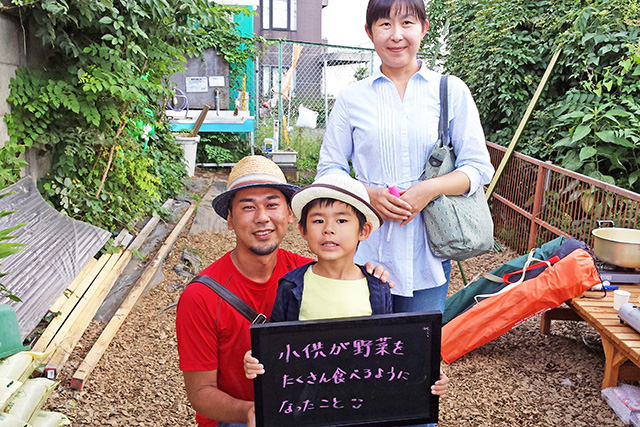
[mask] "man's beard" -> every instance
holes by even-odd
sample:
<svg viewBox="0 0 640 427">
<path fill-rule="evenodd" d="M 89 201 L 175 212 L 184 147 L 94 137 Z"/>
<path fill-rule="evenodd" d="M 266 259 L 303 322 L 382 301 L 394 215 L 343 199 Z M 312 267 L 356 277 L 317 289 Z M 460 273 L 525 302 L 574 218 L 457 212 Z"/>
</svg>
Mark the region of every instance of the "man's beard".
<svg viewBox="0 0 640 427">
<path fill-rule="evenodd" d="M 257 255 L 268 255 L 272 253 L 276 250 L 278 249 L 278 244 L 273 243 L 275 244 L 259 246 L 253 246 L 249 247 L 249 250 L 253 253 Z"/>
</svg>

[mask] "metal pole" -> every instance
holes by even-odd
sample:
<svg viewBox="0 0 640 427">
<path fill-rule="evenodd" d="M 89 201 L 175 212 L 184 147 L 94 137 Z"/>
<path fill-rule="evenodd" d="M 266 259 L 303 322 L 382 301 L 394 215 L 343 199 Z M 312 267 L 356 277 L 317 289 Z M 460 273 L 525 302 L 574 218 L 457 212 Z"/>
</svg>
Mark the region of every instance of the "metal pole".
<svg viewBox="0 0 640 427">
<path fill-rule="evenodd" d="M 328 120 L 328 113 L 329 115 L 328 106 L 327 73 L 327 61 L 326 57 L 327 53 L 326 48 L 325 51 L 323 65 L 323 69 L 324 91 L 324 108 L 325 112 L 324 116 L 325 128 Z"/>
<path fill-rule="evenodd" d="M 281 124 L 283 120 L 283 107 L 282 88 L 283 68 L 282 70 L 283 63 L 282 52 L 282 48 L 283 42 L 278 42 L 278 69 L 279 73 L 278 82 L 278 120 Z M 281 135 L 280 126 L 278 126 L 278 135 L 273 135 L 277 140 L 279 148 L 282 142 Z"/>
</svg>

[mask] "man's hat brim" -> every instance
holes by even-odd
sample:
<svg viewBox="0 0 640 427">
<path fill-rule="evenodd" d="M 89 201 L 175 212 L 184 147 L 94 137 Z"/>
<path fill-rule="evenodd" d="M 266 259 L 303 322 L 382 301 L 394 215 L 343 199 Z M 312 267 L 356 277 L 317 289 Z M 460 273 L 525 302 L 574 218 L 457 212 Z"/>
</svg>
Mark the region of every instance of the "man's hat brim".
<svg viewBox="0 0 640 427">
<path fill-rule="evenodd" d="M 238 186 L 230 190 L 225 191 L 213 199 L 212 206 L 217 214 L 224 219 L 227 219 L 228 211 L 231 207 L 229 202 L 236 192 L 243 189 L 255 187 L 267 187 L 274 188 L 281 191 L 285 196 L 288 204 L 290 204 L 292 196 L 295 192 L 299 190 L 299 187 L 294 185 L 267 182 L 263 183 L 246 183 L 248 184 Z"/>
</svg>

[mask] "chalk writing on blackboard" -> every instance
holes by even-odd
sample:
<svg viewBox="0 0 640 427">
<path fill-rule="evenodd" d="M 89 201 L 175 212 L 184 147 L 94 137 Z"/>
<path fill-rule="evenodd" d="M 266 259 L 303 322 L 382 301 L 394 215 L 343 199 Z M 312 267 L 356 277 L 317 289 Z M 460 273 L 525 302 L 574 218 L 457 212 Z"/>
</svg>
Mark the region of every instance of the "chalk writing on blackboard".
<svg viewBox="0 0 640 427">
<path fill-rule="evenodd" d="M 299 359 L 303 358 L 310 359 L 315 359 L 319 357 L 338 356 L 343 352 L 351 350 L 352 355 L 367 358 L 371 356 L 403 355 L 403 342 L 400 340 L 393 342 L 391 337 L 381 337 L 374 341 L 370 340 L 355 340 L 351 342 L 330 343 L 330 347 L 321 341 L 316 341 L 305 345 L 300 349 L 293 349 L 290 344 L 287 344 L 285 349 L 280 354 L 279 359 L 289 363 L 292 358 Z"/>
<path fill-rule="evenodd" d="M 258 427 L 282 427 L 348 425 L 388 426 L 437 422 L 438 398 L 430 394 L 430 387 L 438 376 L 439 370 L 440 314 L 422 313 L 385 315 L 348 320 L 301 322 L 288 322 L 252 326 L 252 350 L 265 366 L 265 373 L 254 382 L 256 397 L 256 412 Z"/>
</svg>

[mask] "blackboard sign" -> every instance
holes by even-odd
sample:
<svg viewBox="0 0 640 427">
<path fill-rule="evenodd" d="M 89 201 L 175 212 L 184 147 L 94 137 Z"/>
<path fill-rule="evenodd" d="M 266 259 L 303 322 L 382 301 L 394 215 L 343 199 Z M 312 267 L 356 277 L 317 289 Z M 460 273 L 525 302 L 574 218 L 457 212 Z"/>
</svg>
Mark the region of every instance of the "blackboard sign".
<svg viewBox="0 0 640 427">
<path fill-rule="evenodd" d="M 298 322 L 269 323 L 251 326 L 252 352 L 265 367 L 265 373 L 254 380 L 256 419 L 258 427 L 383 426 L 395 426 L 438 422 L 438 397 L 431 394 L 430 387 L 439 378 L 441 329 L 441 312 L 424 312 L 381 315 L 347 319 Z"/>
</svg>

